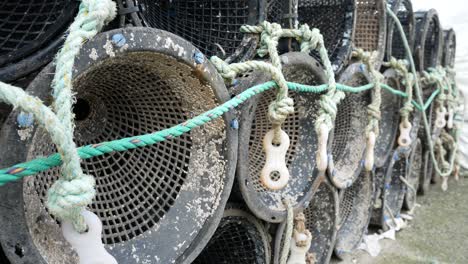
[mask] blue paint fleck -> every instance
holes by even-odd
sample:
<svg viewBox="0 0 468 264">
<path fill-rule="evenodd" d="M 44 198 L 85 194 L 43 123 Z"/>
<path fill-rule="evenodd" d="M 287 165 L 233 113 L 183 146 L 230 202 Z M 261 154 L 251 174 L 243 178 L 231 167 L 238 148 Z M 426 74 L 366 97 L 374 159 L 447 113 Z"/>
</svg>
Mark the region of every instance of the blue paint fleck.
<svg viewBox="0 0 468 264">
<path fill-rule="evenodd" d="M 193 58 L 196 64 L 200 64 L 204 63 L 205 59 L 205 56 L 200 52 L 195 52 L 193 56 Z"/>
<path fill-rule="evenodd" d="M 230 124 L 231 128 L 235 129 L 235 130 L 239 129 L 239 121 L 236 119 L 232 119 L 234 120 L 231 120 Z"/>
<path fill-rule="evenodd" d="M 22 112 L 17 116 L 17 120 L 19 127 L 24 128 L 30 127 L 33 125 L 34 121 L 34 116 L 32 113 L 28 113 Z"/>
<path fill-rule="evenodd" d="M 116 46 L 121 47 L 125 45 L 126 43 L 126 38 L 122 35 L 124 34 L 117 33 L 119 34 L 114 34 L 112 37 L 112 41 Z"/>
</svg>

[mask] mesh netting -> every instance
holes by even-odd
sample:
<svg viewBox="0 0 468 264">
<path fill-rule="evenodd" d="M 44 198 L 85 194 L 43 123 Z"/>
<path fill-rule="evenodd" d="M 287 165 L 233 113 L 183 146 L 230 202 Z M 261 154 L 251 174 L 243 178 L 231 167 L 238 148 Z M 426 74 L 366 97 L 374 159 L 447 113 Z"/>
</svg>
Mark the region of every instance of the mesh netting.
<svg viewBox="0 0 468 264">
<path fill-rule="evenodd" d="M 298 0 L 298 20 L 300 24 L 306 23 L 312 28 L 318 28 L 323 35 L 325 44 L 329 54 L 330 59 L 336 70 L 341 69 L 348 58 L 351 45 L 351 39 L 355 16 L 354 15 L 354 1 L 346 0 Z M 316 53 L 315 57 L 319 57 Z"/>
<path fill-rule="evenodd" d="M 141 12 L 142 18 L 148 26 L 169 31 L 182 37 L 191 42 L 204 53 L 208 57 L 215 55 L 222 57 L 230 56 L 242 49 L 247 48 L 242 45 L 244 34 L 240 32 L 240 26 L 247 24 L 258 24 L 257 1 L 253 0 L 241 0 L 237 1 L 229 0 L 214 0 L 210 1 L 198 0 L 166 0 L 158 1 L 142 0 L 141 2 L 145 7 Z M 254 45 L 250 43 L 249 46 Z"/>
<path fill-rule="evenodd" d="M 386 32 L 386 18 L 385 5 L 383 0 L 377 0 L 373 1 L 365 0 L 356 0 L 356 15 L 355 40 L 355 45 L 357 48 L 361 48 L 366 51 L 378 51 L 379 56 L 378 67 L 384 54 Z"/>
<path fill-rule="evenodd" d="M 392 11 L 396 14 L 403 28 L 411 50 L 413 50 L 414 44 L 415 22 L 413 11 L 412 4 L 410 0 L 392 0 L 388 2 L 391 4 Z M 389 59 L 391 55 L 392 56 L 398 59 L 407 59 L 406 53 L 400 33 L 397 27 L 391 19 L 388 24 L 388 30 L 389 30 L 387 42 L 387 56 Z"/>
<path fill-rule="evenodd" d="M 49 42 L 58 34 L 62 33 L 68 21 L 73 17 L 72 14 L 79 2 L 67 0 L 2 0 L 0 3 L 0 67 L 4 64 L 18 59 L 29 54 Z"/>
<path fill-rule="evenodd" d="M 266 0 L 266 20 L 270 22 L 280 23 L 281 24 L 283 22 L 284 18 L 284 14 L 288 7 L 288 1 L 278 0 Z"/>
<path fill-rule="evenodd" d="M 215 233 L 206 247 L 193 263 L 198 264 L 269 264 L 270 252 L 267 238 L 268 234 L 261 224 L 252 216 L 243 211 L 234 209 L 227 209 L 228 214 L 223 217 Z"/>
</svg>

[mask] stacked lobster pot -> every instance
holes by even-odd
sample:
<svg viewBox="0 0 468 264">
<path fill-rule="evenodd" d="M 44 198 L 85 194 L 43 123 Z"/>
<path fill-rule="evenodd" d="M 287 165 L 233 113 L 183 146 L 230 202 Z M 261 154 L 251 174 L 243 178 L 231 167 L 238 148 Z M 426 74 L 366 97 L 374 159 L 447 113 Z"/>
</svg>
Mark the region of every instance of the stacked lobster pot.
<svg viewBox="0 0 468 264">
<path fill-rule="evenodd" d="M 229 126 L 233 116 L 228 113 L 221 118 L 181 136 L 152 146 L 85 160 L 81 164 L 85 172 L 95 175 L 97 194 L 89 209 L 101 218 L 103 229 L 102 238 L 105 247 L 119 263 L 136 263 L 143 261 L 150 263 L 190 263 L 203 248 L 215 231 L 222 216 L 233 182 L 237 148 L 237 131 Z M 179 124 L 228 100 L 229 96 L 223 81 L 197 48 L 187 41 L 171 33 L 151 28 L 130 27 L 101 33 L 85 44 L 75 62 L 73 83 L 77 99 L 73 110 L 75 115 L 75 138 L 78 145 L 90 145 L 105 141 L 153 132 Z M 0 188 L 0 195 L 5 204 L 0 211 L 2 227 L 0 236 L 5 253 L 12 263 L 26 262 L 45 263 L 77 263 L 77 256 L 69 244 L 65 242 L 58 224 L 45 207 L 47 191 L 60 175 L 58 167 Z M 56 152 L 49 136 L 43 129 L 35 126 L 19 129 L 16 123 L 17 111 L 6 120 L 1 139 L 1 163 L 3 167 L 34 157 L 48 155 Z M 53 65 L 48 65 L 36 78 L 26 90 L 46 102 L 50 102 Z M 6 210 L 13 207 L 14 212 Z"/>
<path fill-rule="evenodd" d="M 403 169 L 407 167 L 409 152 L 417 138 L 417 132 L 419 125 L 420 117 L 418 113 L 414 111 L 410 114 L 408 120 L 411 126 L 411 134 L 404 138 L 401 136 L 397 139 L 401 126 L 405 127 L 406 121 L 400 118 L 400 109 L 404 106 L 403 98 L 396 96 L 387 90 L 383 89 L 381 93 L 382 100 L 381 111 L 380 130 L 379 137 L 376 144 L 375 156 L 376 168 L 375 174 L 376 182 L 376 192 L 371 221 L 373 225 L 381 226 L 384 230 L 395 225 L 395 221 L 399 218 L 400 212 L 404 201 L 405 193 L 407 190 L 404 182 L 408 175 Z M 415 28 L 415 19 L 411 2 L 407 0 L 388 1 L 389 8 L 394 12 L 402 26 L 404 33 L 409 45 L 410 50 L 413 52 Z M 393 58 L 397 60 L 406 60 L 408 63 L 408 58 L 401 34 L 393 19 L 387 20 L 387 39 L 385 57 L 389 61 Z M 395 89 L 405 92 L 407 85 L 400 81 L 403 76 L 399 71 L 384 64 L 381 70 L 384 77 L 384 83 Z"/>
<path fill-rule="evenodd" d="M 63 41 L 62 37 L 76 13 L 78 4 L 76 1 L 64 0 L 15 1 L 13 0 L 2 0 L 0 3 L 1 8 L 0 13 L 0 81 L 10 83 L 24 87 L 32 80 L 39 70 L 52 60 Z M 4 104 L 0 102 L 0 126 L 9 114 L 10 108 Z"/>
<path fill-rule="evenodd" d="M 442 30 L 435 10 L 414 13 L 411 0 L 114 0 L 52 1 L 0 1 L 0 80 L 23 86 L 28 94 L 38 97 L 52 114 L 60 119 L 57 108 L 64 102 L 57 99 L 57 86 L 68 82 L 73 89 L 70 101 L 74 132 L 72 143 L 76 143 L 83 173 L 95 177 L 95 197 L 86 207 L 102 224 L 98 230 L 89 227 L 81 236 L 95 232 L 105 251 L 119 263 L 180 263 L 184 264 L 235 263 L 241 264 L 330 263 L 333 256 L 343 260 L 358 248 L 371 225 L 387 230 L 400 226 L 402 209 L 410 211 L 415 207 L 417 193 L 427 193 L 433 172 L 428 143 L 421 129 L 421 109 L 412 111 L 408 94 L 414 82 L 422 84 L 425 102 L 438 87 L 431 72 L 440 65 L 453 68 L 456 48 L 455 31 Z M 62 232 L 71 223 L 50 208 L 50 197 L 56 183 L 64 178 L 57 164 L 69 162 L 53 133 L 19 109 L 12 111 L 0 106 L 0 156 L 0 181 L 0 252 L 0 263 L 81 263 L 83 254 Z M 61 44 L 65 30 L 78 10 L 81 26 L 91 27 L 91 32 L 81 32 L 81 41 L 71 43 L 80 48 L 64 77 L 53 77 L 65 66 L 50 62 Z M 95 25 L 95 13 L 83 11 L 83 5 L 105 2 L 118 8 L 114 20 L 102 27 Z M 447 128 L 436 129 L 437 103 L 426 109 L 433 138 L 454 132 Z M 404 61 L 414 58 L 419 76 L 404 74 L 411 70 Z M 403 33 L 389 15 L 393 11 L 403 28 Z M 44 157 L 31 168 L 24 161 Z M 73 199 L 80 200 L 81 191 L 73 188 Z M 17 178 L 12 183 L 4 179 L 5 175 Z M 411 55 L 407 52 L 404 39 L 408 42 Z M 104 31 L 95 35 L 95 27 Z"/>
<path fill-rule="evenodd" d="M 416 39 L 414 57 L 417 70 L 422 73 L 436 67 L 440 64 L 442 47 L 443 35 L 438 16 L 436 10 L 433 9 L 426 11 L 415 12 L 416 22 Z M 423 192 L 427 191 L 429 184 L 433 177 L 433 167 L 429 151 L 428 143 L 426 138 L 424 129 L 420 129 L 420 135 L 423 146 L 423 172 L 421 175 L 422 188 L 424 188 Z M 431 136 L 436 139 L 441 130 L 435 126 L 436 119 L 438 114 L 436 112 L 438 109 L 437 103 L 433 103 L 426 111 L 426 115 L 428 119 L 430 128 Z M 435 91 L 438 84 L 431 82 L 421 82 L 423 93 L 423 97 L 424 101 L 428 100 Z"/>
<path fill-rule="evenodd" d="M 271 238 L 263 222 L 249 213 L 242 205 L 234 204 L 228 204 L 224 212 L 223 217 L 216 231 L 210 241 L 193 263 L 196 264 L 203 264 L 236 263 L 269 264 L 271 256 L 270 242 Z"/>
</svg>

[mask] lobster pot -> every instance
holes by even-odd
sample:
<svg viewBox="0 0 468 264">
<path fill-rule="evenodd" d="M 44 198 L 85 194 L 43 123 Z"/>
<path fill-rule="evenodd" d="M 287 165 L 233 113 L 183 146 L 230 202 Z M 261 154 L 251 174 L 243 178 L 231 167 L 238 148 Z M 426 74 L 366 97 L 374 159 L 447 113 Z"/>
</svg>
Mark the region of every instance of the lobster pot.
<svg viewBox="0 0 468 264">
<path fill-rule="evenodd" d="M 393 225 L 393 219 L 399 217 L 403 204 L 406 191 L 406 186 L 400 177 L 404 177 L 406 176 L 408 157 L 408 153 L 404 149 L 398 148 L 392 153 L 392 157 L 388 162 L 385 167 L 376 169 L 376 200 L 375 200 L 370 223 L 381 227 L 385 230 L 389 229 L 389 225 Z"/>
<path fill-rule="evenodd" d="M 269 264 L 271 256 L 270 242 L 269 235 L 264 225 L 259 220 L 237 205 L 228 205 L 226 209 L 219 225 L 210 241 L 193 263 L 194 264 L 217 264 L 222 263 L 231 264 Z"/>
<path fill-rule="evenodd" d="M 379 69 L 385 53 L 386 33 L 386 9 L 384 0 L 377 0 L 373 1 L 363 0 L 356 0 L 356 20 L 355 35 L 354 39 L 356 48 L 361 48 L 366 51 L 377 51 L 377 59 L 374 65 L 376 69 Z"/>
<path fill-rule="evenodd" d="M 400 119 L 400 115 L 399 111 L 402 105 L 402 97 L 393 94 L 388 90 L 381 88 L 381 95 L 382 100 L 381 105 L 381 119 L 379 123 L 380 127 L 375 147 L 374 158 L 375 156 L 375 166 L 379 167 L 383 167 L 390 156 L 395 144 L 396 138 L 398 134 Z M 384 79 L 384 83 L 395 89 L 400 90 L 405 89 L 400 86 L 399 77 L 398 73 L 392 69 L 388 69 L 383 73 Z"/>
<path fill-rule="evenodd" d="M 168 137 L 166 141 L 150 146 L 88 159 L 82 161 L 83 173 L 96 176 L 96 196 L 89 208 L 98 215 L 103 224 L 102 240 L 107 250 L 121 263 L 190 263 L 206 244 L 218 225 L 233 182 L 237 141 L 235 131 L 227 126 L 232 117 L 228 114 L 179 137 Z M 75 138 L 77 145 L 86 145 L 158 131 L 179 124 L 220 104 L 229 98 L 227 91 L 222 80 L 208 61 L 198 64 L 192 60 L 200 51 L 182 38 L 161 30 L 134 27 L 101 33 L 85 44 L 75 62 L 73 85 L 76 97 L 74 108 L 76 129 Z M 19 259 L 18 250 L 24 252 L 23 261 L 30 260 L 52 263 L 77 263 L 77 256 L 64 240 L 58 223 L 48 212 L 44 206 L 48 189 L 57 180 L 60 173 L 58 167 L 9 185 L 0 190 L 1 199 L 7 204 L 16 204 L 4 208 L 14 208 L 15 213 L 2 208 L 2 224 L 1 237 L 4 248 L 13 263 Z M 11 165 L 16 162 L 50 154 L 56 151 L 47 133 L 39 128 L 29 132 L 26 142 L 18 140 L 13 114 L 9 121 L 9 131 L 5 131 L 1 146 L 2 166 Z M 50 94 L 51 68 L 46 68 L 28 89 L 32 93 L 38 95 L 47 102 L 51 102 Z M 116 34 L 126 39 L 126 48 L 120 48 L 109 41 Z M 12 149 L 20 149 L 11 155 Z"/>
<path fill-rule="evenodd" d="M 413 11 L 412 4 L 410 0 L 390 0 L 386 2 L 389 4 L 393 12 L 397 15 L 398 19 L 402 26 L 411 51 L 413 52 L 415 37 L 415 19 Z M 407 59 L 409 62 L 409 59 L 404 46 L 403 40 L 400 33 L 398 28 L 392 18 L 388 18 L 387 38 L 386 47 L 386 57 L 388 61 L 392 57 L 398 59 Z"/>
<path fill-rule="evenodd" d="M 124 1 L 123 10 L 135 10 L 136 12 L 125 16 L 131 18 L 131 23 L 160 29 L 174 33 L 191 42 L 208 57 L 216 55 L 229 61 L 239 61 L 251 58 L 255 53 L 255 49 L 259 39 L 240 32 L 240 26 L 248 24 L 255 25 L 262 21 L 264 12 L 259 12 L 260 0 L 242 0 L 238 1 L 226 0 L 216 0 L 212 1 L 196 0 L 165 0 L 157 1 L 149 0 L 133 1 Z"/>
<path fill-rule="evenodd" d="M 311 245 L 309 251 L 317 264 L 329 263 L 332 253 L 336 238 L 337 227 L 338 221 L 339 199 L 337 190 L 329 181 L 325 175 L 320 175 L 315 182 L 312 188 L 313 194 L 311 199 L 303 211 L 305 218 L 305 227 L 311 232 L 312 238 Z M 275 244 L 275 255 L 274 264 L 279 264 L 280 253 L 284 247 L 286 222 L 283 222 L 278 226 Z"/>
<path fill-rule="evenodd" d="M 27 75 L 35 72 L 52 60 L 55 53 L 58 49 L 62 42 L 62 36 L 75 15 L 79 2 L 68 0 L 24 0 L 20 1 L 12 0 L 0 0 L 0 81 L 7 82 L 11 82 Z"/>
<path fill-rule="evenodd" d="M 290 114 L 282 126 L 283 131 L 287 133 L 290 139 L 290 145 L 286 154 L 286 161 L 290 176 L 288 183 L 284 188 L 277 190 L 270 189 L 263 184 L 260 179 L 260 173 L 264 166 L 266 160 L 262 142 L 266 133 L 272 129 L 268 114 L 268 108 L 271 102 L 276 99 L 276 89 L 272 89 L 253 97 L 242 106 L 240 116 L 239 137 L 240 141 L 237 174 L 239 186 L 246 203 L 252 212 L 258 217 L 266 221 L 278 223 L 283 222 L 286 216 L 286 209 L 283 203 L 285 197 L 290 199 L 294 208 L 301 208 L 310 198 L 312 192 L 311 187 L 318 173 L 316 166 L 315 154 L 317 150 L 317 138 L 314 127 L 317 111 L 318 113 L 320 95 L 313 93 L 297 93 L 290 91 L 289 95 L 295 102 L 295 112 Z M 289 81 L 309 85 L 316 85 L 326 83 L 326 78 L 323 69 L 316 60 L 306 54 L 295 52 L 285 54 L 281 56 L 285 78 Z M 247 77 L 250 81 L 244 79 L 238 83 L 243 87 L 237 87 L 240 91 L 272 79 L 269 75 L 261 73 L 253 73 Z M 275 180 L 274 173 L 271 180 Z"/>
<path fill-rule="evenodd" d="M 362 161 L 366 145 L 366 137 L 364 132 L 367 125 L 367 106 L 370 102 L 371 95 L 369 91 L 357 93 L 346 93 L 346 98 L 338 104 L 338 110 L 332 137 L 332 155 L 334 163 L 334 171 L 329 175 L 333 184 L 340 189 L 348 187 L 354 182 L 359 175 L 362 169 Z M 369 83 L 370 79 L 362 69 L 360 64 L 356 63 L 348 66 L 338 78 L 338 82 L 349 86 L 358 87 Z"/>
<path fill-rule="evenodd" d="M 306 23 L 312 28 L 318 28 L 323 36 L 326 47 L 335 72 L 342 70 L 347 63 L 350 55 L 353 34 L 353 30 L 355 18 L 355 1 L 351 0 L 297 0 L 297 19 L 300 25 Z M 315 57 L 320 58 L 317 52 L 312 52 Z"/>
<path fill-rule="evenodd" d="M 416 26 L 416 37 L 414 57 L 416 69 L 419 71 L 424 71 L 431 67 L 435 67 L 440 64 L 442 42 L 443 36 L 437 12 L 436 10 L 432 9 L 428 11 L 421 11 L 415 12 Z"/>
<path fill-rule="evenodd" d="M 422 162 L 423 158 L 422 147 L 420 140 L 417 140 L 413 145 L 409 158 L 407 168 L 405 179 L 409 184 L 413 188 L 406 187 L 406 194 L 404 200 L 404 209 L 411 210 L 415 207 L 417 194 L 420 183 L 420 181 L 423 164 Z"/>
<path fill-rule="evenodd" d="M 442 66 L 447 67 L 451 67 L 452 69 L 455 65 L 456 49 L 456 35 L 454 30 L 452 29 L 448 29 L 450 30 L 444 30 L 443 35 L 444 33 L 444 43 L 442 57 Z"/>
<path fill-rule="evenodd" d="M 341 258 L 343 258 L 346 253 L 351 253 L 358 247 L 367 231 L 367 228 L 370 220 L 374 197 L 374 178 L 371 172 L 367 172 L 363 171 L 353 185 L 341 191 L 340 195 L 339 218 L 339 227 L 336 240 L 335 249 L 335 255 Z"/>
</svg>

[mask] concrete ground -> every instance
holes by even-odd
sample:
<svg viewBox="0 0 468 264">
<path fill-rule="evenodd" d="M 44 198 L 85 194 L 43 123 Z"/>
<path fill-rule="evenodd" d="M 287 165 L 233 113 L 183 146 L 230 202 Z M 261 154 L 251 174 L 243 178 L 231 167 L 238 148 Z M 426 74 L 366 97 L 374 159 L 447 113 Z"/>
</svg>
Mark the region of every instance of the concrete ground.
<svg viewBox="0 0 468 264">
<path fill-rule="evenodd" d="M 415 210 L 414 220 L 410 222 L 407 228 L 399 232 L 395 241 L 386 239 L 380 241 L 382 250 L 379 256 L 373 257 L 360 250 L 356 253 L 342 261 L 332 260 L 332 263 L 346 264 L 350 263 L 367 264 L 394 264 L 399 263 L 403 264 L 430 263 L 457 263 L 464 264 L 468 263 L 468 178 L 460 182 L 450 181 L 448 192 L 442 192 L 439 186 L 433 185 L 431 190 L 427 196 L 419 196 L 418 204 L 422 205 Z"/>
</svg>

